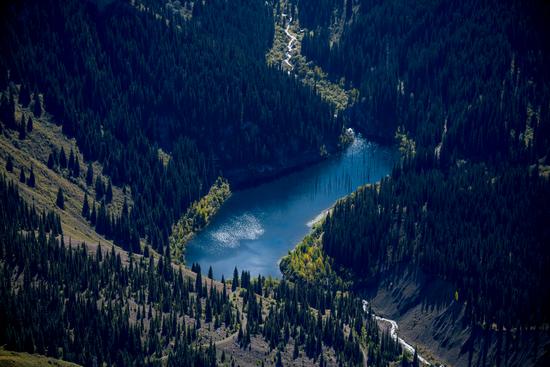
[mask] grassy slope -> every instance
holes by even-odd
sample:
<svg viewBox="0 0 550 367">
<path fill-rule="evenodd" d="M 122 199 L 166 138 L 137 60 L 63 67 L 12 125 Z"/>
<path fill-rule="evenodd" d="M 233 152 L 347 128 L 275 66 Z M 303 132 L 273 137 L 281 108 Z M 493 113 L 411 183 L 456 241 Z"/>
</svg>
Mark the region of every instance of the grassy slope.
<svg viewBox="0 0 550 367">
<path fill-rule="evenodd" d="M 0 347 L 0 367 L 35 367 L 44 366 L 67 367 L 76 367 L 80 365 L 52 358 L 46 357 L 41 355 L 24 353 L 8 351 Z"/>
<path fill-rule="evenodd" d="M 0 136 L 0 174 L 4 174 L 15 182 L 19 181 L 20 170 L 23 166 L 27 177 L 32 165 L 36 179 L 36 187 L 32 188 L 24 184 L 19 184 L 21 195 L 30 203 L 34 203 L 38 210 L 49 209 L 54 209 L 60 214 L 64 235 L 67 240 L 92 244 L 102 243 L 111 245 L 112 243 L 96 233 L 86 220 L 81 215 L 82 205 L 85 192 L 88 192 L 90 206 L 95 196 L 94 188 L 86 186 L 85 180 L 86 168 L 83 156 L 78 151 L 74 139 L 69 139 L 61 132 L 61 127 L 52 123 L 47 113 L 38 118 L 31 114 L 31 109 L 16 105 L 16 121 L 20 121 L 21 114 L 25 114 L 25 121 L 30 115 L 33 120 L 33 131 L 27 134 L 26 140 L 18 140 L 18 132 L 5 129 Z M 67 172 L 63 172 L 52 170 L 47 167 L 48 156 L 54 147 L 58 149 L 63 147 L 68 157 L 71 148 L 78 154 L 80 163 L 80 178 L 70 178 Z M 123 193 L 120 187 L 113 186 L 113 200 L 109 210 L 120 213 L 125 196 L 131 206 L 131 195 Z M 57 192 L 60 187 L 64 190 L 65 209 L 61 210 L 55 206 Z M 13 157 L 14 169 L 12 173 L 6 172 L 6 161 L 9 154 Z M 102 171 L 101 167 L 96 161 L 94 165 L 94 177 Z M 105 176 L 103 182 L 108 182 Z"/>
</svg>

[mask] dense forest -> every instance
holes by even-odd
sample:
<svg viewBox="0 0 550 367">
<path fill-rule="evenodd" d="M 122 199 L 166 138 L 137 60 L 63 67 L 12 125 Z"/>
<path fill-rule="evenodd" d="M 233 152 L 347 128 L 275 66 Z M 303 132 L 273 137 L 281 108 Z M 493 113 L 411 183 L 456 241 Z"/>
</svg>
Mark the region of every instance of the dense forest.
<svg viewBox="0 0 550 367">
<path fill-rule="evenodd" d="M 326 252 L 343 265 L 364 276 L 371 277 L 405 264 L 416 265 L 426 273 L 443 278 L 456 286 L 460 300 L 467 303 L 469 317 L 473 323 L 495 323 L 505 328 L 539 325 L 549 321 L 550 290 L 545 281 L 550 259 L 548 220 L 550 200 L 550 185 L 546 178 L 541 178 L 536 169 L 526 174 L 522 168 L 511 168 L 501 171 L 489 171 L 485 165 L 467 165 L 460 167 L 453 167 L 446 174 L 435 168 L 426 169 L 408 168 L 401 172 L 395 171 L 391 179 L 383 180 L 379 186 L 364 187 L 348 198 L 338 203 L 323 225 L 323 246 Z"/>
<path fill-rule="evenodd" d="M 147 239 L 160 253 L 167 244 L 171 226 L 194 200 L 205 194 L 218 175 L 237 169 L 264 165 L 281 166 L 289 165 L 293 156 L 305 152 L 318 155 L 323 144 L 330 150 L 335 150 L 342 124 L 334 118 L 330 107 L 311 91 L 292 78 L 265 65 L 264 55 L 273 38 L 272 8 L 262 2 L 241 1 L 230 6 L 225 1 L 212 1 L 194 8 L 191 21 L 159 11 L 160 2 L 150 1 L 145 6 L 116 1 L 99 9 L 92 1 L 12 1 L 2 5 L 0 73 L 0 89 L 4 90 L 9 83 L 22 84 L 25 90 L 43 94 L 43 109 L 62 125 L 64 133 L 76 139 L 86 161 L 99 161 L 114 184 L 130 186 L 134 204 L 129 216 L 131 231 Z M 8 111 L 7 122 L 13 97 L 3 95 L 2 109 Z M 159 147 L 172 157 L 166 166 L 158 157 Z"/>
<path fill-rule="evenodd" d="M 406 268 L 446 282 L 454 289 L 454 302 L 464 306 L 466 326 L 515 333 L 506 341 L 521 346 L 521 331 L 545 328 L 550 321 L 550 247 L 550 49 L 547 41 L 550 7 L 545 1 L 485 0 L 409 2 L 401 0 L 290 0 L 288 10 L 306 28 L 299 52 L 324 70 L 332 81 L 357 92 L 348 109 L 339 113 L 293 76 L 266 64 L 265 56 L 274 38 L 273 8 L 281 3 L 247 0 L 195 0 L 187 18 L 170 11 L 163 0 L 124 1 L 28 0 L 0 4 L 0 130 L 14 130 L 22 142 L 33 129 L 33 119 L 44 115 L 62 126 L 63 133 L 77 141 L 76 151 L 52 148 L 46 167 L 69 179 L 86 177 L 82 215 L 97 231 L 128 252 L 100 246 L 94 251 L 64 239 L 59 215 L 52 211 L 41 212 L 21 198 L 18 184 L 0 176 L 0 344 L 9 349 L 42 354 L 91 366 L 115 365 L 211 366 L 226 360 L 204 336 L 206 328 L 234 334 L 239 348 L 250 351 L 254 339 L 262 339 L 276 355 L 276 366 L 291 347 L 293 360 L 303 355 L 322 366 L 332 356 L 339 365 L 387 366 L 391 363 L 418 367 L 418 356 L 407 356 L 356 296 L 334 284 L 309 283 L 297 278 L 270 281 L 236 269 L 229 289 L 213 285 L 211 268 L 204 283 L 199 264 L 192 265 L 193 278 L 173 263 L 168 247 L 171 228 L 181 218 L 180 238 L 204 226 L 230 192 L 225 178 L 242 181 L 240 174 L 290 166 L 298 154 L 319 159 L 321 151 L 336 152 L 344 121 L 369 137 L 386 142 L 397 140 L 402 157 L 390 176 L 339 201 L 318 229 L 317 254 L 346 280 L 372 280 Z M 115 184 L 130 194 L 131 204 L 124 200 L 120 214 L 109 210 Z M 33 168 L 20 170 L 19 185 L 36 186 Z M 57 189 L 56 211 L 65 209 L 64 191 Z M 15 117 L 16 104 L 29 108 L 18 122 Z M 219 185 L 223 194 L 210 199 L 203 196 Z M 5 170 L 13 172 L 13 159 L 8 155 Z M 87 169 L 82 171 L 77 152 L 82 152 Z M 141 247 L 142 239 L 156 250 L 154 254 Z M 92 161 L 102 165 L 103 172 L 94 172 Z"/>
<path fill-rule="evenodd" d="M 20 198 L 17 186 L 0 177 L 0 214 L 1 222 L 0 241 L 1 267 L 0 288 L 0 343 L 9 349 L 48 355 L 88 366 L 107 365 L 161 365 L 160 358 L 167 357 L 168 365 L 189 366 L 215 366 L 216 352 L 213 345 L 200 349 L 195 341 L 202 321 L 234 327 L 236 318 L 227 294 L 206 286 L 201 279 L 194 281 L 173 268 L 169 256 L 156 261 L 152 258 L 130 258 L 128 264 L 123 264 L 120 254 L 115 253 L 114 249 L 98 248 L 95 256 L 90 254 L 83 244 L 77 247 L 67 246 L 59 235 L 59 217 L 52 213 L 40 214 Z M 211 312 L 202 317 L 204 307 Z"/>
<path fill-rule="evenodd" d="M 432 276 L 447 280 L 456 287 L 458 299 L 467 305 L 467 320 L 475 325 L 496 324 L 499 329 L 540 327 L 550 320 L 550 289 L 546 281 L 550 264 L 550 233 L 548 229 L 550 190 L 548 179 L 550 159 L 550 85 L 548 35 L 549 4 L 539 1 L 448 1 L 418 2 L 365 0 L 352 2 L 356 10 L 338 40 L 334 41 L 322 19 L 315 19 L 299 13 L 310 28 L 303 41 L 302 52 L 320 65 L 335 79 L 343 77 L 348 85 L 359 89 L 359 100 L 348 112 L 349 121 L 368 135 L 385 139 L 397 136 L 403 160 L 379 185 L 365 187 L 338 203 L 323 225 L 322 247 L 339 265 L 351 269 L 358 275 L 369 278 L 410 265 Z M 343 12 L 344 2 L 325 2 L 334 14 Z M 297 5 L 313 2 L 300 0 Z"/>
<path fill-rule="evenodd" d="M 239 328 L 235 341 L 245 351 L 255 336 L 264 338 L 272 350 L 282 351 L 291 347 L 294 360 L 301 351 L 320 365 L 324 365 L 328 347 L 332 349 L 340 365 L 357 366 L 363 363 L 362 345 L 365 345 L 370 365 L 383 366 L 400 358 L 407 367 L 412 356 L 403 356 L 400 346 L 385 332 L 380 331 L 370 309 L 364 312 L 361 300 L 348 294 L 342 294 L 337 287 L 313 287 L 309 284 L 282 282 L 267 284 L 266 279 L 260 276 L 254 279 L 244 270 L 240 275 L 236 269 L 230 286 L 242 299 L 244 319 L 230 299 L 229 290 L 222 279 L 222 291 L 212 285 L 212 268 L 208 272 L 208 278 L 204 282 L 199 264 L 193 264 L 191 270 L 197 274 L 194 280 L 172 266 L 169 255 L 158 259 L 132 256 L 125 262 L 115 250 L 101 247 L 92 255 L 84 245 L 67 247 L 59 230 L 59 219 L 53 212 L 40 214 L 26 204 L 20 196 L 16 185 L 0 177 L 1 258 L 0 297 L 0 343 L 9 349 L 47 355 L 89 366 L 103 365 L 214 366 L 226 357 L 217 355 L 214 343 L 204 343 L 198 338 L 201 328 L 233 330 Z M 262 312 L 267 297 L 272 302 L 266 316 Z M 418 360 L 413 358 L 412 366 L 418 366 Z"/>
</svg>

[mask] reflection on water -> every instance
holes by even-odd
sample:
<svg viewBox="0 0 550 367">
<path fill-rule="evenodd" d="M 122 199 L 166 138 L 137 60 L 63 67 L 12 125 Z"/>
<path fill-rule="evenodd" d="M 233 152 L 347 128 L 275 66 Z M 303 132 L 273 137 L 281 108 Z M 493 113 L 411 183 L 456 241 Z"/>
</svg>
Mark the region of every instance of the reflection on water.
<svg viewBox="0 0 550 367">
<path fill-rule="evenodd" d="M 249 213 L 243 214 L 229 218 L 227 222 L 221 225 L 219 229 L 210 232 L 210 236 L 215 244 L 224 248 L 236 248 L 242 240 L 255 240 L 264 233 L 261 223 L 255 216 Z"/>
<path fill-rule="evenodd" d="M 307 234 L 316 217 L 332 205 L 337 199 L 350 193 L 362 184 L 378 180 L 390 173 L 394 160 L 394 150 L 368 142 L 358 137 L 345 153 L 309 168 L 252 188 L 235 192 L 222 208 L 209 226 L 195 237 L 188 245 L 186 251 L 186 262 L 190 264 L 197 261 L 205 272 L 211 265 L 214 270 L 214 275 L 219 279 L 223 273 L 226 277 L 232 275 L 234 267 L 250 270 L 253 276 L 257 274 L 279 276 L 278 261 L 284 255 Z"/>
</svg>

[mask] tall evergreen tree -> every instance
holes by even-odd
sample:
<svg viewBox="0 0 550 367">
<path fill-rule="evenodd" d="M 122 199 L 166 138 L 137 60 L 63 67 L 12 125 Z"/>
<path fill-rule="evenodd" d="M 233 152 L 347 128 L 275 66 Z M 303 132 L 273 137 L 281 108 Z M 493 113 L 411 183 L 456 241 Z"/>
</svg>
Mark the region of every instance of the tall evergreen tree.
<svg viewBox="0 0 550 367">
<path fill-rule="evenodd" d="M 20 173 L 19 180 L 21 183 L 25 183 L 26 181 L 26 177 L 24 169 L 24 167 L 21 167 Z"/>
<path fill-rule="evenodd" d="M 19 132 L 18 136 L 19 140 L 24 140 L 26 137 L 26 127 L 25 118 L 23 114 L 22 113 L 20 122 L 18 125 L 18 132 Z"/>
<path fill-rule="evenodd" d="M 47 163 L 47 167 L 50 169 L 53 169 L 55 167 L 56 163 L 56 161 L 55 156 L 53 152 L 50 152 Z"/>
<path fill-rule="evenodd" d="M 90 221 L 93 226 L 95 226 L 97 221 L 96 207 L 96 203 L 94 199 L 92 206 L 92 208 L 90 216 Z"/>
<path fill-rule="evenodd" d="M 8 155 L 6 163 L 6 168 L 7 172 L 13 172 L 13 166 L 14 168 L 13 161 L 13 157 L 10 155 Z"/>
<path fill-rule="evenodd" d="M 88 162 L 86 177 L 86 182 L 87 186 L 91 186 L 93 183 L 93 178 L 94 176 L 92 163 L 90 162 Z"/>
<path fill-rule="evenodd" d="M 25 84 L 22 84 L 19 91 L 19 96 L 18 101 L 22 106 L 23 107 L 27 107 L 29 104 L 31 99 L 30 98 L 30 92 L 28 88 Z"/>
<path fill-rule="evenodd" d="M 32 132 L 33 128 L 33 121 L 30 115 L 29 114 L 27 121 L 27 126 L 26 124 L 27 132 Z"/>
<path fill-rule="evenodd" d="M 37 118 L 41 117 L 42 113 L 42 106 L 39 95 L 37 91 L 35 91 L 34 94 L 33 98 L 34 102 L 33 111 L 34 116 Z"/>
<path fill-rule="evenodd" d="M 111 203 L 113 198 L 113 192 L 111 180 L 109 177 L 107 187 L 105 194 L 106 201 L 107 203 Z"/>
<path fill-rule="evenodd" d="M 71 175 L 73 174 L 74 170 L 75 159 L 74 152 L 71 146 L 68 162 L 68 168 Z"/>
<path fill-rule="evenodd" d="M 277 350 L 276 359 L 276 361 L 275 366 L 278 367 L 283 367 L 282 358 L 280 350 Z"/>
<path fill-rule="evenodd" d="M 64 198 L 63 189 L 60 187 L 58 190 L 56 201 L 56 205 L 61 209 L 63 210 L 65 207 L 64 202 Z"/>
<path fill-rule="evenodd" d="M 96 200 L 100 200 L 103 198 L 105 189 L 104 186 L 103 181 L 100 175 L 97 175 L 95 184 L 95 188 Z"/>
<path fill-rule="evenodd" d="M 60 150 L 58 162 L 61 169 L 63 169 L 67 168 L 67 157 L 63 147 L 61 147 L 61 150 Z"/>
<path fill-rule="evenodd" d="M 232 291 L 234 292 L 237 288 L 239 285 L 239 279 L 238 270 L 236 266 L 234 269 L 232 285 Z"/>
<path fill-rule="evenodd" d="M 34 173 L 33 166 L 31 166 L 31 168 L 28 180 L 27 181 L 27 185 L 30 187 L 34 188 L 36 185 L 36 181 Z"/>
<path fill-rule="evenodd" d="M 83 204 L 82 213 L 81 213 L 84 218 L 89 219 L 90 215 L 90 210 L 89 206 L 88 197 L 87 193 L 85 193 Z"/>
<path fill-rule="evenodd" d="M 73 176 L 78 178 L 80 175 L 80 164 L 78 154 L 75 155 L 75 160 L 73 170 Z"/>
</svg>

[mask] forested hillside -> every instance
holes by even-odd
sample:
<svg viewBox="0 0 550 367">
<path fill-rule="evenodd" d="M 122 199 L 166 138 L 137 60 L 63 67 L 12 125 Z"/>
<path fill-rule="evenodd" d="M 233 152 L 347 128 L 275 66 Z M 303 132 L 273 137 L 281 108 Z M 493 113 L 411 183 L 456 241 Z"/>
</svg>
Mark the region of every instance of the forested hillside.
<svg viewBox="0 0 550 367">
<path fill-rule="evenodd" d="M 191 277 L 172 265 L 169 256 L 158 259 L 133 255 L 125 263 L 113 248 L 100 247 L 92 255 L 84 245 L 74 247 L 64 245 L 59 228 L 59 217 L 52 212 L 40 214 L 20 197 L 17 186 L 0 175 L 0 252 L 2 260 L 0 264 L 0 342 L 7 349 L 45 355 L 88 366 L 104 365 L 131 366 L 207 366 L 237 364 L 252 365 L 271 363 L 280 366 L 283 360 L 290 365 L 298 362 L 326 366 L 359 366 L 367 356 L 371 366 L 383 366 L 401 356 L 401 347 L 384 332 L 380 332 L 370 310 L 364 313 L 361 301 L 352 295 L 341 293 L 337 287 L 313 287 L 309 284 L 269 281 L 262 277 L 251 279 L 250 273 L 243 271 L 240 276 L 236 268 L 230 287 L 211 279 L 213 269 L 209 269 L 209 279 L 202 279 L 200 266 L 193 263 L 192 270 L 197 276 Z"/>
<path fill-rule="evenodd" d="M 2 91 L 10 83 L 22 84 L 26 90 L 43 94 L 45 111 L 63 126 L 64 133 L 76 139 L 86 161 L 98 160 L 114 184 L 130 186 L 134 202 L 130 216 L 131 228 L 161 252 L 167 244 L 171 226 L 192 202 L 205 193 L 220 173 L 231 174 L 232 170 L 257 166 L 283 167 L 292 165 L 292 157 L 305 152 L 317 157 L 322 145 L 334 151 L 341 128 L 335 120 L 331 108 L 298 82 L 266 66 L 264 55 L 272 40 L 273 24 L 270 7 L 263 3 L 243 1 L 230 7 L 224 2 L 214 1 L 194 8 L 192 20 L 187 21 L 180 17 L 169 18 L 157 12 L 153 1 L 150 8 L 117 1 L 98 9 L 94 3 L 85 1 L 30 1 L 2 4 L 0 80 Z M 8 112 L 2 124 L 12 129 L 9 118 L 13 96 L 3 95 L 2 108 Z M 166 166 L 158 157 L 158 147 L 168 152 L 171 158 Z"/>
<path fill-rule="evenodd" d="M 448 1 L 418 2 L 366 1 L 322 2 L 326 7 L 322 13 L 299 12 L 300 19 L 310 30 L 302 40 L 302 53 L 319 64 L 335 79 L 344 78 L 348 85 L 359 89 L 360 94 L 356 104 L 349 109 L 349 122 L 368 135 L 384 140 L 396 137 L 402 156 L 401 164 L 378 185 L 364 187 L 336 204 L 322 226 L 321 246 L 334 262 L 333 267 L 352 270 L 356 280 L 375 280 L 386 274 L 413 268 L 434 279 L 443 279 L 454 287 L 448 298 L 465 306 L 465 327 L 501 330 L 544 330 L 550 320 L 550 289 L 547 282 L 550 259 L 549 205 L 550 125 L 550 50 L 547 43 L 549 5 L 539 1 Z M 355 9 L 340 38 L 335 40 L 328 27 L 333 18 L 317 14 L 341 14 L 345 5 Z M 303 9 L 320 6 L 320 2 L 301 0 L 295 3 Z M 464 345 L 460 353 L 474 349 L 471 345 Z M 510 363 L 503 356 L 499 363 Z"/>
</svg>

